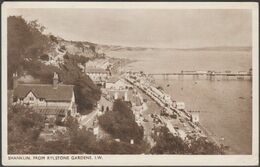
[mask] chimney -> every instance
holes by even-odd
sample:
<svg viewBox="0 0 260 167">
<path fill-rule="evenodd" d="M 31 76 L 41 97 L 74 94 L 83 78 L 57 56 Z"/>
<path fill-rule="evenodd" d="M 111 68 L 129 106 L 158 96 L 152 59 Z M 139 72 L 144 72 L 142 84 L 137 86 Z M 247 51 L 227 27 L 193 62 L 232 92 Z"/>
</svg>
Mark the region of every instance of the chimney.
<svg viewBox="0 0 260 167">
<path fill-rule="evenodd" d="M 13 89 L 15 89 L 17 87 L 18 83 L 18 77 L 17 72 L 15 73 L 13 73 Z"/>
<path fill-rule="evenodd" d="M 55 71 L 54 73 L 53 80 L 53 87 L 54 89 L 58 88 L 58 79 L 59 81 L 58 75 Z"/>
<path fill-rule="evenodd" d="M 128 93 L 126 91 L 124 95 L 124 100 L 127 101 L 128 101 Z"/>
</svg>

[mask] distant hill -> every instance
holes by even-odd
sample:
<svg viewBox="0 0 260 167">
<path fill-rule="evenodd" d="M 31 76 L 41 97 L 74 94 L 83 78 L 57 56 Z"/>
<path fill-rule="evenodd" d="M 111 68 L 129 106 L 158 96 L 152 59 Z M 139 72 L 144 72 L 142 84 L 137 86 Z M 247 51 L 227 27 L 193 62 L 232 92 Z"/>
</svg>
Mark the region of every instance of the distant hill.
<svg viewBox="0 0 260 167">
<path fill-rule="evenodd" d="M 219 46 L 217 47 L 209 47 L 193 48 L 177 49 L 175 50 L 191 50 L 189 51 L 196 50 L 200 50 L 204 51 L 202 50 L 208 51 L 206 50 L 211 51 L 251 51 L 252 49 L 252 47 L 243 46 L 239 47 L 229 47 L 223 46 Z"/>
<path fill-rule="evenodd" d="M 104 53 L 111 51 L 137 51 L 154 50 L 175 50 L 192 51 L 228 51 L 251 51 L 252 49 L 252 47 L 245 46 L 233 47 L 223 46 L 213 47 L 209 47 L 191 48 L 164 48 L 146 47 L 135 47 L 125 46 L 113 45 L 109 45 L 95 44 L 96 48 L 101 52 L 105 52 Z"/>
</svg>

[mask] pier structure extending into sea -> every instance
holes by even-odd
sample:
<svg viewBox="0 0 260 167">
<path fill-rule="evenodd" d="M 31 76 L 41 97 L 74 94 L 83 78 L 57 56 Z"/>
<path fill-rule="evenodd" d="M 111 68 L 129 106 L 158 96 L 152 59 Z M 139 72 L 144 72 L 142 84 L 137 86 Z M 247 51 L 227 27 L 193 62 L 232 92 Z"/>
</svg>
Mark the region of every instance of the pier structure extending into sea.
<svg viewBox="0 0 260 167">
<path fill-rule="evenodd" d="M 190 76 L 195 80 L 202 79 L 213 80 L 217 79 L 228 80 L 232 79 L 231 80 L 235 79 L 240 80 L 252 80 L 252 71 L 250 70 L 248 71 L 240 71 L 236 72 L 228 71 L 221 72 L 213 71 L 184 71 L 178 72 L 160 73 L 147 73 L 148 76 L 161 76 L 166 80 L 170 79 L 170 77 L 175 77 L 180 80 L 184 79 L 184 77 Z"/>
</svg>

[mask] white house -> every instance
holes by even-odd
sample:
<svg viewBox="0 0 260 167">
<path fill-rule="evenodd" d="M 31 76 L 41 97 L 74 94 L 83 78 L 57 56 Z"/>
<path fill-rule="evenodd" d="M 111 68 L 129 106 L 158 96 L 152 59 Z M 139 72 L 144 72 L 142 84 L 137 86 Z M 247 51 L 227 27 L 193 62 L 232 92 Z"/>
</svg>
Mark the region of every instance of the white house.
<svg viewBox="0 0 260 167">
<path fill-rule="evenodd" d="M 96 59 L 92 61 L 91 60 L 85 63 L 85 68 L 97 68 L 108 69 L 109 66 L 111 66 L 111 62 L 110 64 L 109 59 Z"/>
<path fill-rule="evenodd" d="M 118 90 L 127 89 L 131 87 L 132 89 L 132 85 L 131 85 L 127 83 L 121 79 L 120 79 L 117 77 L 112 77 L 108 79 L 105 85 L 106 90 L 107 89 L 111 89 Z"/>
<path fill-rule="evenodd" d="M 115 100 L 116 99 L 123 99 L 125 101 L 129 101 L 129 92 L 130 88 L 133 88 L 133 86 L 127 83 L 123 80 L 118 78 L 119 77 L 110 77 L 112 78 L 108 79 L 105 85 L 105 89 L 107 93 L 111 98 Z"/>
<path fill-rule="evenodd" d="M 175 105 L 176 103 L 176 108 L 179 109 L 180 109 L 184 110 L 185 108 L 185 103 L 183 102 L 176 102 Z"/>
<path fill-rule="evenodd" d="M 91 79 L 95 84 L 101 84 L 103 85 L 106 81 L 109 75 L 109 72 L 101 68 L 85 68 L 85 72 Z"/>
<path fill-rule="evenodd" d="M 172 105 L 173 103 L 170 95 L 166 94 L 165 93 L 163 98 L 164 100 L 167 104 Z"/>
<path fill-rule="evenodd" d="M 191 111 L 191 121 L 194 123 L 199 123 L 199 111 Z"/>
<path fill-rule="evenodd" d="M 75 97 L 73 87 L 73 85 L 69 85 L 59 84 L 58 81 L 58 76 L 55 72 L 54 75 L 53 80 L 53 84 L 18 84 L 17 79 L 17 74 L 13 75 L 14 79 L 13 90 L 14 88 L 13 95 L 13 104 L 19 104 L 26 105 L 33 108 L 36 111 L 47 116 L 48 117 L 52 117 L 61 116 L 65 117 L 69 115 L 74 116 L 76 116 L 77 112 L 77 109 L 75 101 Z"/>
<path fill-rule="evenodd" d="M 113 102 L 109 101 L 109 100 L 102 96 L 101 96 L 100 100 L 97 102 L 97 106 L 98 108 L 102 113 L 107 111 L 111 111 L 113 106 Z"/>
</svg>

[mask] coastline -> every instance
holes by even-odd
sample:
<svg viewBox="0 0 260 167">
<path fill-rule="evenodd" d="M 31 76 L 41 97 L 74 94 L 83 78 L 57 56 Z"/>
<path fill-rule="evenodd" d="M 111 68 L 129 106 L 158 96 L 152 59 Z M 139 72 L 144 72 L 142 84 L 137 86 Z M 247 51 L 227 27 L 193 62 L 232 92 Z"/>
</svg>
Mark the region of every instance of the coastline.
<svg viewBox="0 0 260 167">
<path fill-rule="evenodd" d="M 224 149 L 224 154 L 231 155 L 240 154 L 242 154 L 238 152 L 240 151 L 235 151 L 235 149 L 231 147 L 228 143 L 227 145 L 222 139 L 221 141 L 221 137 L 216 135 L 216 134 L 212 132 L 208 129 L 207 128 L 205 125 L 200 122 L 201 130 L 206 134 L 207 134 L 209 140 L 214 142 L 216 145 L 221 146 L 221 144 Z M 134 60 L 136 61 L 129 62 L 125 64 L 121 70 L 124 71 L 125 66 L 128 66 L 126 65 L 134 62 L 138 62 L 138 60 Z M 155 81 L 153 84 L 153 86 L 158 86 L 158 83 Z M 148 110 L 150 110 L 150 106 L 148 104 Z"/>
<path fill-rule="evenodd" d="M 127 72 L 124 78 L 127 82 L 128 82 L 134 86 L 145 95 L 149 96 L 149 99 L 159 107 L 159 113 L 153 113 L 156 111 L 152 110 L 148 115 L 153 115 L 153 114 L 157 115 L 158 118 L 164 127 L 166 127 L 173 136 L 177 136 L 181 138 L 184 142 L 190 142 L 191 138 L 194 138 L 196 140 L 201 137 L 204 138 L 214 145 L 218 148 L 220 152 L 216 154 L 226 154 L 225 151 L 224 146 L 216 141 L 215 138 L 210 138 L 207 133 L 204 132 L 205 128 L 201 129 L 201 127 L 197 124 L 199 124 L 198 120 L 194 122 L 193 119 L 193 115 L 184 110 L 179 109 L 175 106 L 174 108 L 172 99 L 170 103 L 167 99 L 166 102 L 164 96 L 168 96 L 165 92 L 158 94 L 159 89 L 156 91 L 154 86 L 149 85 L 150 81 L 148 81 L 149 79 L 144 73 L 140 72 L 139 75 L 133 74 Z M 174 119 L 169 118 L 170 114 L 176 115 Z M 164 109 L 164 112 L 168 113 L 168 116 L 165 115 L 161 113 Z M 147 120 L 147 117 L 142 117 Z M 157 126 L 154 123 L 153 126 Z M 177 127 L 176 125 L 177 122 Z"/>
<path fill-rule="evenodd" d="M 252 140 L 250 136 L 252 132 L 251 125 L 251 114 L 252 108 L 250 107 L 252 102 L 250 95 L 250 86 L 251 81 L 219 81 L 196 81 L 199 83 L 195 84 L 195 81 L 190 80 L 186 80 L 181 82 L 177 80 L 172 80 L 164 81 L 163 78 L 155 81 L 177 99 L 186 103 L 187 103 L 187 110 L 200 110 L 200 124 L 219 142 L 225 145 L 225 146 L 229 146 L 229 150 L 225 151 L 230 155 L 250 155 L 252 152 L 251 144 Z M 236 120 L 240 120 L 240 121 L 245 123 L 246 125 L 238 124 Z M 240 91 L 242 88 L 246 90 L 244 94 Z M 182 86 L 184 90 L 179 90 Z M 223 96 L 222 98 L 218 99 L 219 96 Z M 209 106 L 205 106 L 205 104 L 209 104 Z M 166 86 L 170 84 L 169 88 Z M 191 95 L 186 96 L 187 93 Z M 190 91 L 194 91 L 191 94 Z"/>
</svg>

